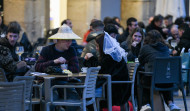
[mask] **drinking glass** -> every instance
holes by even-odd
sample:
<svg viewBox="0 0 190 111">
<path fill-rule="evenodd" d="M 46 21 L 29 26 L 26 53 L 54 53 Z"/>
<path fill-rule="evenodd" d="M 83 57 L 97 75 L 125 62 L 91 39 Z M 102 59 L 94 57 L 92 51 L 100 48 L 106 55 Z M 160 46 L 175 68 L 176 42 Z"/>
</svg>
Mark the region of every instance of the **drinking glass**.
<svg viewBox="0 0 190 111">
<path fill-rule="evenodd" d="M 24 52 L 24 47 L 22 46 L 17 46 L 15 50 L 15 53 L 18 54 L 19 58 L 19 61 L 21 61 L 21 56 Z"/>
<path fill-rule="evenodd" d="M 171 45 L 174 49 L 177 45 L 177 41 L 175 40 L 171 40 Z"/>
<path fill-rule="evenodd" d="M 36 50 L 36 55 L 37 53 L 39 57 L 41 51 L 43 47 L 44 46 L 38 46 Z"/>
</svg>

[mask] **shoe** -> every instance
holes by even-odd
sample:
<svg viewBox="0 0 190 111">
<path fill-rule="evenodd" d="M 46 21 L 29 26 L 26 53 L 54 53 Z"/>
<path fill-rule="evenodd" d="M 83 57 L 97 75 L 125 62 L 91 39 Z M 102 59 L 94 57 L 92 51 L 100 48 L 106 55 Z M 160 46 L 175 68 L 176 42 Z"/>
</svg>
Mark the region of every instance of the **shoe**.
<svg viewBox="0 0 190 111">
<path fill-rule="evenodd" d="M 140 111 L 151 111 L 151 109 L 150 104 L 145 104 L 147 105 L 142 106 Z"/>
<path fill-rule="evenodd" d="M 170 103 L 168 106 L 170 110 L 171 111 L 180 111 L 181 109 L 173 103 Z"/>
</svg>

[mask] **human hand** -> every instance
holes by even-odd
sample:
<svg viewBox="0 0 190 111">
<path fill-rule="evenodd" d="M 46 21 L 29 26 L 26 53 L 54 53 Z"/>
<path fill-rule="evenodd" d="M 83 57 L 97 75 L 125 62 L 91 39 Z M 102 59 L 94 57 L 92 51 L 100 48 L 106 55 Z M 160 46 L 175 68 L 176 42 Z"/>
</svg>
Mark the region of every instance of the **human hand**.
<svg viewBox="0 0 190 111">
<path fill-rule="evenodd" d="M 62 57 L 60 57 L 54 60 L 54 62 L 55 64 L 64 63 L 66 62 L 66 59 Z"/>
<path fill-rule="evenodd" d="M 172 52 L 173 55 L 177 54 L 177 52 L 178 51 L 174 50 Z"/>
<path fill-rule="evenodd" d="M 93 56 L 93 54 L 91 53 L 87 53 L 84 58 L 86 60 L 87 60 Z"/>
<path fill-rule="evenodd" d="M 17 69 L 26 68 L 27 65 L 25 61 L 21 61 L 17 63 Z"/>
<path fill-rule="evenodd" d="M 136 45 L 140 43 L 136 41 L 134 41 L 131 45 L 134 47 L 138 46 Z"/>
</svg>

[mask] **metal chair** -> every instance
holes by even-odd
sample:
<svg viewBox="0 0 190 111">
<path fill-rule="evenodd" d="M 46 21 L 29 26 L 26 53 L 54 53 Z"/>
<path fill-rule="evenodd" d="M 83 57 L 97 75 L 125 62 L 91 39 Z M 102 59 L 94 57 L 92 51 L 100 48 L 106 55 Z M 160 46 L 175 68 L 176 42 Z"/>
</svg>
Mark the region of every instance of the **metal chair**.
<svg viewBox="0 0 190 111">
<path fill-rule="evenodd" d="M 0 82 L 0 111 L 25 111 L 25 81 L 20 81 L 18 82 Z"/>
<path fill-rule="evenodd" d="M 100 67 L 90 67 L 87 72 L 84 85 L 79 85 L 81 84 L 77 85 L 78 84 L 71 85 L 73 84 L 65 85 L 56 85 L 52 86 L 51 91 L 51 102 L 46 103 L 46 110 L 49 111 L 49 107 L 50 105 L 61 106 L 82 106 L 83 111 L 86 111 L 86 106 L 92 104 L 93 104 L 94 108 L 95 111 L 97 111 L 96 106 L 95 97 L 95 93 L 96 81 L 98 73 L 100 69 Z M 66 99 L 59 101 L 53 101 L 53 92 L 54 88 L 83 88 L 83 90 L 82 99 L 80 100 L 67 100 L 69 99 L 65 100 Z"/>
<path fill-rule="evenodd" d="M 125 83 L 127 84 L 131 84 L 131 95 L 133 107 L 133 108 L 135 111 L 137 110 L 136 106 L 137 107 L 135 104 L 134 92 L 135 78 L 137 69 L 139 64 L 137 63 L 127 63 L 127 66 L 130 80 L 128 81 L 112 81 L 112 84 L 121 84 Z M 104 83 L 102 88 L 97 90 L 102 90 L 98 92 L 100 92 L 103 94 L 96 94 L 97 100 L 97 109 L 100 110 L 99 103 L 101 100 L 105 100 L 105 87 L 106 83 Z"/>
<path fill-rule="evenodd" d="M 32 111 L 31 97 L 32 97 L 33 82 L 34 77 L 32 76 L 16 76 L 13 81 L 16 81 L 14 82 L 19 81 L 23 81 L 23 79 L 26 83 L 26 84 L 25 87 L 26 85 L 25 92 L 25 110 L 29 110 Z"/>
<path fill-rule="evenodd" d="M 8 82 L 7 78 L 6 78 L 4 70 L 1 68 L 0 69 L 0 82 Z"/>
<path fill-rule="evenodd" d="M 185 109 L 187 111 L 187 107 L 186 100 L 184 92 L 183 81 L 182 83 L 181 68 L 181 57 L 177 57 L 178 56 L 174 57 L 168 57 L 156 58 L 153 64 L 153 72 L 147 72 L 139 71 L 138 78 L 138 86 L 139 84 L 141 89 L 142 88 L 150 88 L 151 103 L 152 111 L 154 110 L 153 98 L 153 94 L 154 90 L 159 91 L 168 91 L 175 90 L 179 88 L 182 92 L 183 96 L 183 98 Z M 151 87 L 147 86 L 140 85 L 139 80 L 140 80 L 140 75 L 149 76 L 151 76 L 152 77 L 151 82 Z M 170 87 L 164 88 L 162 87 L 160 87 L 156 86 L 159 84 L 174 84 Z M 142 92 L 142 89 L 141 90 Z"/>
</svg>

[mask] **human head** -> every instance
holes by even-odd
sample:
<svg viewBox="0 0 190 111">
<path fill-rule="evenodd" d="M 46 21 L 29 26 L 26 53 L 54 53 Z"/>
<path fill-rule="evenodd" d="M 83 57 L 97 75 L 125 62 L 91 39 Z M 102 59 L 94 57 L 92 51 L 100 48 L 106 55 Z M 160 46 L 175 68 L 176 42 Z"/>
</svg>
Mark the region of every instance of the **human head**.
<svg viewBox="0 0 190 111">
<path fill-rule="evenodd" d="M 173 22 L 173 16 L 171 15 L 167 15 L 164 19 L 164 23 L 166 27 L 172 24 Z"/>
<path fill-rule="evenodd" d="M 118 33 L 118 31 L 114 24 L 108 24 L 104 27 L 104 31 L 108 33 L 111 37 L 116 38 L 116 37 Z"/>
<path fill-rule="evenodd" d="M 113 24 L 114 21 L 113 20 L 111 17 L 105 17 L 103 21 L 104 25 L 111 24 Z"/>
<path fill-rule="evenodd" d="M 72 40 L 70 39 L 66 40 L 62 39 L 58 39 L 56 45 L 56 47 L 62 50 L 62 51 L 67 50 L 68 50 L 72 43 Z"/>
<path fill-rule="evenodd" d="M 97 20 L 93 22 L 89 25 L 92 26 L 92 30 L 95 31 L 103 31 L 104 29 L 104 25 L 102 21 L 101 20 Z"/>
<path fill-rule="evenodd" d="M 165 44 L 164 40 L 161 34 L 159 34 L 161 33 L 156 30 L 152 30 L 148 32 L 145 38 L 144 43 L 145 44 L 154 44 L 160 42 L 164 44 Z"/>
<path fill-rule="evenodd" d="M 153 20 L 152 23 L 158 27 L 162 27 L 163 20 L 163 16 L 159 14 L 160 15 L 156 15 Z"/>
<path fill-rule="evenodd" d="M 125 23 L 127 23 L 127 27 L 129 30 L 129 32 L 132 32 L 137 26 L 138 28 L 138 22 L 136 18 L 132 17 L 131 16 L 128 20 L 127 18 L 127 22 Z"/>
<path fill-rule="evenodd" d="M 184 23 L 184 21 L 183 17 L 180 17 L 176 19 L 174 23 L 175 24 L 179 26 L 180 25 L 183 23 Z"/>
<path fill-rule="evenodd" d="M 182 25 L 179 25 L 178 29 L 179 33 L 179 36 L 182 37 L 183 33 L 189 29 L 189 28 L 188 24 L 184 23 L 180 24 Z"/>
<path fill-rule="evenodd" d="M 137 28 L 134 29 L 131 34 L 131 42 L 137 41 L 135 42 L 141 43 L 142 42 L 143 44 L 142 40 L 143 42 L 144 36 L 145 36 L 142 28 L 137 27 Z"/>
<path fill-rule="evenodd" d="M 120 24 L 120 18 L 115 16 L 114 18 L 113 16 L 113 20 L 119 24 Z"/>
<path fill-rule="evenodd" d="M 68 25 L 72 30 L 73 25 L 70 19 L 64 19 L 66 20 L 62 21 L 61 25 L 65 24 Z"/>
<path fill-rule="evenodd" d="M 21 28 L 18 22 L 14 21 L 13 21 L 8 24 L 7 33 L 7 39 L 9 42 L 11 46 L 15 46 L 16 43 L 19 38 L 19 35 Z"/>
<path fill-rule="evenodd" d="M 145 28 L 145 24 L 142 22 L 138 22 L 138 26 L 143 29 Z"/>
<path fill-rule="evenodd" d="M 179 38 L 178 25 L 174 25 L 176 24 L 172 25 L 171 30 L 172 37 L 175 39 L 179 39 Z"/>
</svg>

